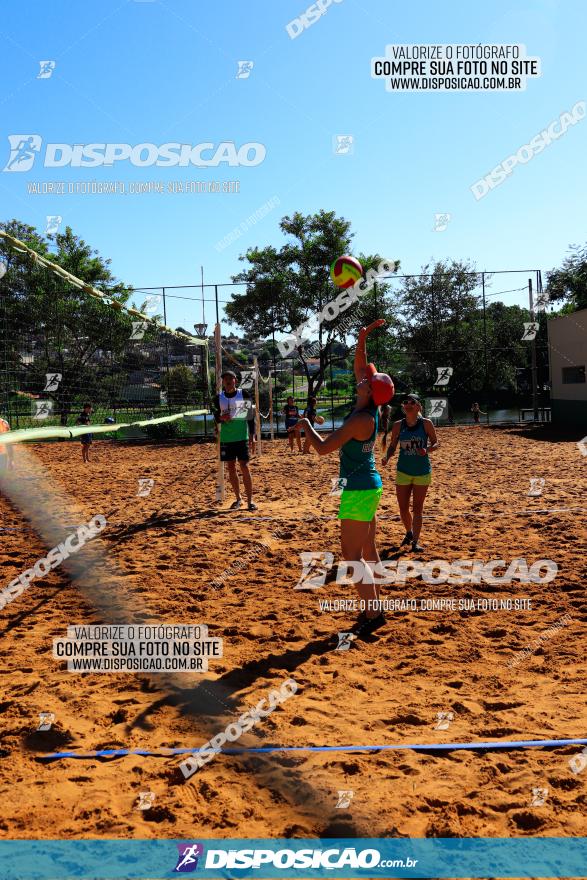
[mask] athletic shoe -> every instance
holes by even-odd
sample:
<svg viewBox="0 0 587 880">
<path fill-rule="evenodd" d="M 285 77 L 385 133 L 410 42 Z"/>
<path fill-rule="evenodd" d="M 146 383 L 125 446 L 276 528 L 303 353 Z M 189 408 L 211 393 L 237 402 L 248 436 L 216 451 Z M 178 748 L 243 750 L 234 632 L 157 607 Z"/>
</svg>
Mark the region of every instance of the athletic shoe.
<svg viewBox="0 0 587 880">
<path fill-rule="evenodd" d="M 235 510 L 240 508 L 242 503 L 240 498 L 239 498 L 232 503 L 229 509 L 231 510 Z"/>
<path fill-rule="evenodd" d="M 411 548 L 413 552 L 421 552 L 425 549 L 416 541 L 412 541 L 412 548 Z"/>
<path fill-rule="evenodd" d="M 385 615 L 381 613 L 375 617 L 368 618 L 364 612 L 361 612 L 352 630 L 357 636 L 364 636 L 372 633 L 386 623 Z"/>
<path fill-rule="evenodd" d="M 256 504 L 252 501 L 248 503 L 248 509 L 249 511 L 253 511 L 258 509 Z"/>
<path fill-rule="evenodd" d="M 406 532 L 404 539 L 402 541 L 400 546 L 406 546 L 410 544 L 413 540 L 413 533 L 410 529 L 410 531 Z"/>
</svg>

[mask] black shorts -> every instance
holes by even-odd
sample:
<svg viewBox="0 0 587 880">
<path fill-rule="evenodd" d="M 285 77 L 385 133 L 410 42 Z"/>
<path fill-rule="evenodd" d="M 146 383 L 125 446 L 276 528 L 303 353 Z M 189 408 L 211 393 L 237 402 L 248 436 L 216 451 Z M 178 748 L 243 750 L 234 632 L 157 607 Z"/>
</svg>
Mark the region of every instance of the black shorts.
<svg viewBox="0 0 587 880">
<path fill-rule="evenodd" d="M 247 440 L 242 441 L 238 441 L 225 443 L 220 443 L 220 457 L 222 462 L 229 462 L 238 460 L 240 462 L 249 462 L 249 449 Z"/>
</svg>

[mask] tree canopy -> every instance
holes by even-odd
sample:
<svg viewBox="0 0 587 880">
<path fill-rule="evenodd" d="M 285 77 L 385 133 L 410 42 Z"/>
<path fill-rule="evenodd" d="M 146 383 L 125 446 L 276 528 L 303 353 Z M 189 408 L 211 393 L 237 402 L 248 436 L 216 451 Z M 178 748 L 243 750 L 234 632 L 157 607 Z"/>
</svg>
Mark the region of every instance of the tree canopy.
<svg viewBox="0 0 587 880">
<path fill-rule="evenodd" d="M 2 308 L 0 328 L 0 346 L 4 354 L 4 394 L 37 393 L 44 390 L 47 374 L 61 375 L 58 386 L 41 396 L 54 401 L 62 424 L 66 424 L 71 408 L 80 396 L 95 402 L 114 400 L 129 371 L 142 369 L 145 362 L 144 348 L 159 335 L 155 327 L 147 325 L 140 345 L 128 345 L 133 329 L 132 317 L 121 308 L 129 302 L 133 290 L 115 278 L 110 270 L 110 260 L 103 258 L 68 227 L 63 233 L 45 238 L 29 225 L 14 220 L 1 226 L 5 231 L 77 277 L 107 293 L 111 306 L 89 295 L 35 262 L 29 255 L 12 249 L 0 238 L 0 254 L 8 269 L 2 281 Z"/>
<path fill-rule="evenodd" d="M 305 216 L 298 212 L 282 218 L 280 228 L 289 240 L 278 250 L 272 246 L 250 249 L 239 259 L 249 264 L 247 268 L 232 278 L 236 282 L 244 282 L 247 286 L 245 293 L 235 294 L 226 307 L 227 318 L 247 333 L 269 338 L 275 333 L 291 335 L 297 328 L 317 315 L 328 302 L 334 299 L 339 291 L 333 286 L 329 271 L 333 261 L 342 254 L 351 253 L 353 235 L 350 222 L 331 213 L 321 210 L 315 214 Z M 375 308 L 372 292 L 359 301 L 360 305 L 340 314 L 331 321 L 324 321 L 316 327 L 317 340 L 311 352 L 320 362 L 317 372 L 310 372 L 308 361 L 310 354 L 307 347 L 298 344 L 296 351 L 307 378 L 309 396 L 318 393 L 324 382 L 325 370 L 333 343 L 354 329 L 357 320 L 365 319 Z M 362 255 L 358 257 L 365 272 L 378 264 L 385 255 Z M 385 308 L 381 299 L 380 308 Z"/>
<path fill-rule="evenodd" d="M 562 312 L 567 313 L 587 308 L 587 244 L 582 246 L 574 245 L 570 246 L 570 254 L 564 260 L 560 268 L 551 270 L 547 273 L 547 293 L 551 302 L 564 302 Z"/>
</svg>

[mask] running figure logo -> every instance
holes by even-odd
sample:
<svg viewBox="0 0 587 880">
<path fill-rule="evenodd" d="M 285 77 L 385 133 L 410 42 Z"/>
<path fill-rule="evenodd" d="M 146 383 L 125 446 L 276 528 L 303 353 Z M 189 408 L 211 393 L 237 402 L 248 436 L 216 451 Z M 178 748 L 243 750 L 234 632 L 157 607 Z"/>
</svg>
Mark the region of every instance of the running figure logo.
<svg viewBox="0 0 587 880">
<path fill-rule="evenodd" d="M 25 172 L 31 170 L 42 143 L 42 138 L 38 135 L 8 135 L 11 152 L 9 159 L 3 170 L 5 172 Z"/>
<path fill-rule="evenodd" d="M 148 326 L 148 322 L 142 321 L 132 321 L 132 332 L 129 340 L 142 340 L 144 336 L 146 330 Z"/>
<path fill-rule="evenodd" d="M 247 390 L 253 388 L 254 378 L 254 371 L 245 371 L 245 370 L 241 372 L 241 377 L 240 390 Z"/>
<path fill-rule="evenodd" d="M 186 873 L 195 871 L 198 866 L 198 860 L 203 855 L 204 849 L 202 844 L 178 844 L 179 855 L 177 863 L 174 869 L 175 872 L 179 872 Z"/>
<path fill-rule="evenodd" d="M 542 494 L 542 490 L 545 484 L 545 478 L 530 478 L 530 488 L 527 494 L 531 497 L 537 497 Z"/>
<path fill-rule="evenodd" d="M 434 224 L 433 231 L 438 232 L 445 231 L 451 219 L 451 213 L 435 213 L 435 220 Z"/>
<path fill-rule="evenodd" d="M 146 300 L 142 310 L 144 314 L 149 315 L 153 315 L 161 305 L 161 301 L 162 299 L 161 295 L 149 295 Z"/>
<path fill-rule="evenodd" d="M 35 419 L 45 419 L 51 416 L 53 411 L 53 401 L 47 400 L 38 400 L 34 401 L 33 400 L 34 410 L 32 417 Z"/>
<path fill-rule="evenodd" d="M 522 337 L 522 341 L 533 341 L 536 337 L 539 327 L 539 322 L 524 322 L 524 333 Z"/>
<path fill-rule="evenodd" d="M 338 632 L 338 643 L 335 651 L 349 651 L 352 641 L 356 640 L 356 634 L 351 632 Z"/>
<path fill-rule="evenodd" d="M 62 373 L 52 373 L 50 374 L 46 374 L 46 383 L 43 391 L 47 392 L 50 391 L 57 391 L 62 378 Z"/>
<path fill-rule="evenodd" d="M 549 791 L 547 787 L 533 787 L 532 790 L 532 795 L 531 806 L 542 806 L 544 805 L 548 795 L 548 791 Z"/>
<path fill-rule="evenodd" d="M 333 150 L 336 155 L 352 155 L 354 152 L 354 136 L 350 135 L 336 135 L 333 139 Z"/>
<path fill-rule="evenodd" d="M 51 77 L 54 70 L 56 66 L 56 62 L 53 60 L 47 60 L 45 61 L 39 61 L 40 70 L 36 78 L 39 79 L 46 79 Z"/>
<path fill-rule="evenodd" d="M 136 497 L 148 497 L 154 485 L 154 479 L 150 478 L 138 478 L 139 490 Z"/>
<path fill-rule="evenodd" d="M 569 759 L 568 763 L 571 770 L 575 775 L 583 771 L 587 765 L 587 746 L 582 751 L 582 752 L 578 754 Z"/>
<path fill-rule="evenodd" d="M 140 810 L 147 810 L 151 808 L 153 804 L 155 797 L 155 793 L 151 791 L 144 792 L 139 792 L 139 801 L 137 807 Z"/>
<path fill-rule="evenodd" d="M 253 417 L 252 407 L 253 407 L 252 401 L 246 399 L 241 401 L 236 401 L 233 406 L 230 400 L 228 402 L 228 408 L 226 411 L 228 415 L 230 415 L 231 419 L 252 419 Z"/>
<path fill-rule="evenodd" d="M 304 552 L 300 553 L 303 570 L 300 579 L 293 589 L 297 590 L 307 590 L 319 588 L 324 586 L 327 574 L 333 566 L 334 556 L 333 552 Z"/>
<path fill-rule="evenodd" d="M 46 215 L 46 227 L 45 231 L 46 235 L 58 233 L 60 226 L 62 222 L 62 215 Z"/>
<path fill-rule="evenodd" d="M 437 367 L 437 376 L 436 380 L 434 384 L 438 386 L 448 385 L 449 381 L 453 374 L 453 367 Z"/>
<path fill-rule="evenodd" d="M 346 477 L 340 478 L 331 478 L 332 487 L 329 494 L 332 496 L 341 496 L 343 491 L 346 486 L 348 481 Z"/>
<path fill-rule="evenodd" d="M 254 63 L 253 61 L 237 61 L 238 67 L 236 78 L 246 79 L 250 76 Z"/>
<path fill-rule="evenodd" d="M 549 302 L 549 295 L 547 291 L 541 291 L 538 295 L 536 300 L 535 307 L 536 311 L 544 311 L 546 307 Z"/>
<path fill-rule="evenodd" d="M 55 720 L 55 714 L 52 712 L 45 712 L 47 711 L 39 713 L 40 722 L 36 732 L 45 732 L 50 730 L 52 725 Z"/>
<path fill-rule="evenodd" d="M 428 414 L 429 418 L 442 418 L 445 414 L 448 407 L 448 401 L 445 399 L 429 399 L 428 404 L 429 411 Z"/>
<path fill-rule="evenodd" d="M 434 729 L 439 730 L 445 730 L 449 728 L 451 722 L 454 718 L 453 712 L 437 712 L 437 723 Z"/>
</svg>

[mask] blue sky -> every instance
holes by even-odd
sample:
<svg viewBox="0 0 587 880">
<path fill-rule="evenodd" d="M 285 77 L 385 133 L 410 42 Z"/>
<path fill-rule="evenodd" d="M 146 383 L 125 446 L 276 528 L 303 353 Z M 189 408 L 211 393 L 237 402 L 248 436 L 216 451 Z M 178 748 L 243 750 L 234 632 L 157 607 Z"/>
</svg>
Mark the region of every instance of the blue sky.
<svg viewBox="0 0 587 880">
<path fill-rule="evenodd" d="M 111 262 L 116 276 L 138 287 L 199 283 L 202 264 L 206 282 L 227 282 L 242 266 L 237 257 L 250 246 L 285 243 L 277 223 L 284 214 L 333 210 L 353 223 L 354 249 L 400 259 L 404 273 L 418 272 L 424 263 L 437 258 L 471 259 L 478 269 L 550 268 L 559 264 L 571 243 L 585 242 L 587 120 L 582 120 L 478 202 L 469 187 L 587 94 L 584 42 L 587 8 L 583 0 L 474 3 L 426 1 L 405 5 L 382 0 L 342 0 L 329 6 L 322 17 L 293 40 L 285 26 L 307 9 L 306 0 L 206 3 L 184 0 L 105 0 L 84 4 L 36 1 L 5 11 L 0 28 L 3 50 L 0 60 L 1 168 L 9 158 L 9 134 L 36 133 L 47 143 L 147 143 L 258 142 L 266 147 L 265 161 L 254 167 L 181 168 L 133 167 L 127 160 L 109 168 L 44 168 L 38 159 L 30 172 L 0 173 L 0 219 L 17 218 L 44 230 L 47 215 L 57 215 Z M 528 80 L 525 92 L 387 92 L 383 80 L 370 79 L 370 62 L 390 44 L 525 43 L 528 55 L 541 57 L 542 77 Z M 148 181 L 170 181 L 240 180 L 240 193 L 89 195 L 33 195 L 26 191 L 30 182 Z M 220 253 L 214 246 L 274 196 L 280 203 Z M 201 306 L 176 299 L 169 307 L 168 323 L 189 326 L 201 319 Z M 335 155 L 331 141 L 338 134 L 353 135 L 353 155 Z M 39 60 L 56 60 L 52 77 L 38 80 Z M 236 78 L 238 60 L 255 63 L 248 79 Z M 435 213 L 452 215 L 445 231 L 433 231 Z M 504 276 L 502 289 L 513 288 L 512 276 Z M 208 306 L 205 319 L 212 323 L 215 315 Z"/>
</svg>

